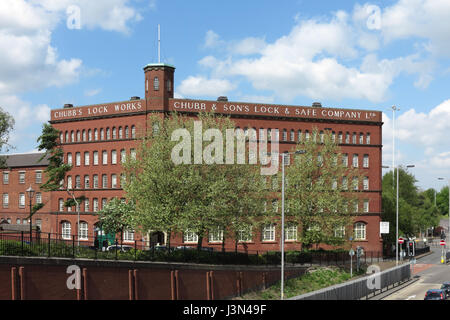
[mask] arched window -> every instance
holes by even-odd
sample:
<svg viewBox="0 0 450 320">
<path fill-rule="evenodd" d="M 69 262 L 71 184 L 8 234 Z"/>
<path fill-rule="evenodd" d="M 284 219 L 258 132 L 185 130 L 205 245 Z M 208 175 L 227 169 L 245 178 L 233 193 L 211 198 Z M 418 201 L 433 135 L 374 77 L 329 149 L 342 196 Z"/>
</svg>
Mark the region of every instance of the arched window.
<svg viewBox="0 0 450 320">
<path fill-rule="evenodd" d="M 119 127 L 118 133 L 119 135 L 119 139 L 122 139 L 123 138 L 123 134 L 122 127 Z"/>
<path fill-rule="evenodd" d="M 136 129 L 134 125 L 131 127 L 131 136 L 133 139 L 136 138 Z"/>
<path fill-rule="evenodd" d="M 88 141 L 92 141 L 92 131 L 90 128 L 88 131 Z"/>
<path fill-rule="evenodd" d="M 88 240 L 88 223 L 83 221 L 81 223 L 80 221 L 79 234 L 79 240 Z"/>
<path fill-rule="evenodd" d="M 79 130 L 77 130 L 76 134 L 77 138 L 77 142 L 80 142 L 81 140 L 81 134 Z"/>
<path fill-rule="evenodd" d="M 128 139 L 129 137 L 129 128 L 127 125 L 125 128 L 125 138 Z"/>
<path fill-rule="evenodd" d="M 159 90 L 159 79 L 160 78 L 156 77 L 154 79 L 154 90 L 157 91 Z"/>
<path fill-rule="evenodd" d="M 63 143 L 64 141 L 64 135 L 61 131 L 60 136 L 60 143 Z"/>
<path fill-rule="evenodd" d="M 112 129 L 112 139 L 116 139 L 117 137 L 116 129 L 114 126 Z"/>
<path fill-rule="evenodd" d="M 71 226 L 70 222 L 66 221 L 63 221 L 61 224 L 62 239 L 66 240 L 70 240 L 71 238 Z"/>
<path fill-rule="evenodd" d="M 68 143 L 69 141 L 69 134 L 67 130 L 65 133 L 65 142 Z"/>
<path fill-rule="evenodd" d="M 83 130 L 82 133 L 82 141 L 86 141 L 86 130 Z"/>
<path fill-rule="evenodd" d="M 362 222 L 358 222 L 354 224 L 354 236 L 355 240 L 366 240 L 366 224 Z"/>
<path fill-rule="evenodd" d="M 103 140 L 105 139 L 104 129 L 102 127 L 100 130 L 100 139 Z"/>
<path fill-rule="evenodd" d="M 106 139 L 109 140 L 111 139 L 111 134 L 109 126 L 106 130 Z"/>
<path fill-rule="evenodd" d="M 98 130 L 96 129 L 94 129 L 94 140 L 97 141 L 98 139 Z"/>
<path fill-rule="evenodd" d="M 74 131 L 71 131 L 71 142 L 75 142 L 75 135 Z"/>
</svg>

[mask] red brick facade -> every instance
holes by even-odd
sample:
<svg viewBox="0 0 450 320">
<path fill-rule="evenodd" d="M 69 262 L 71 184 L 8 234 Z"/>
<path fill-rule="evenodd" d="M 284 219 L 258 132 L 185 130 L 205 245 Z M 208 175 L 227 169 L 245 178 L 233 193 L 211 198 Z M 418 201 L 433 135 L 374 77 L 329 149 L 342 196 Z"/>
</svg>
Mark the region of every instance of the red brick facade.
<svg viewBox="0 0 450 320">
<path fill-rule="evenodd" d="M 89 208 L 80 207 L 80 221 L 87 222 L 89 238 L 94 236 L 94 224 L 98 221 L 94 210 L 94 198 L 97 202 L 100 210 L 103 202 L 115 197 L 125 197 L 120 185 L 121 166 L 120 164 L 122 151 L 129 157 L 134 147 L 135 136 L 146 130 L 148 114 L 160 113 L 162 115 L 172 111 L 193 115 L 202 111 L 212 111 L 230 116 L 238 128 L 255 128 L 258 135 L 260 129 L 279 129 L 280 153 L 294 148 L 300 131 L 302 135 L 311 134 L 314 129 L 333 132 L 341 147 L 342 153 L 348 154 L 348 164 L 352 166 L 353 158 L 357 157 L 362 175 L 368 177 L 368 191 L 361 186 L 359 212 L 368 211 L 355 218 L 355 223 L 362 222 L 365 227 L 365 239 L 353 242 L 355 246 L 360 244 L 367 251 L 382 252 L 382 242 L 379 232 L 379 226 L 381 210 L 381 182 L 382 132 L 381 111 L 325 108 L 320 106 L 310 107 L 275 105 L 221 101 L 205 101 L 173 98 L 174 67 L 164 64 L 153 64 L 145 67 L 145 99 L 134 98 L 126 101 L 79 107 L 68 107 L 51 111 L 51 124 L 61 132 L 61 142 L 64 149 L 65 161 L 72 157 L 73 169 L 69 172 L 74 186 L 79 182 L 79 188 L 75 188 L 76 196 L 84 195 L 89 201 Z M 43 193 L 46 205 L 35 217 L 42 219 L 42 231 L 61 233 L 61 222 L 66 221 L 72 225 L 71 232 L 75 234 L 77 219 L 75 207 L 69 212 L 60 208 L 60 199 L 67 200 L 70 196 L 63 190 L 51 194 Z M 11 193 L 10 209 L 1 208 L 0 218 L 15 218 L 28 210 L 17 207 L 18 201 L 12 197 L 33 182 L 26 181 L 24 185 L 10 184 L 1 188 Z M 280 231 L 276 228 L 275 241 L 262 242 L 257 234 L 252 241 L 239 245 L 251 251 L 279 250 Z M 174 235 L 171 241 L 171 245 L 184 245 L 183 235 Z M 286 250 L 301 248 L 301 244 L 296 241 L 287 241 Z M 204 238 L 204 246 L 221 247 L 220 243 L 210 243 Z M 234 248 L 233 241 L 226 241 L 226 248 Z M 98 178 L 98 187 L 93 188 L 95 174 Z M 15 180 L 15 171 L 20 169 L 14 169 L 11 175 L 10 181 Z M 89 187 L 85 187 L 85 176 L 89 176 Z M 89 164 L 85 164 L 85 153 L 89 154 Z M 98 155 L 98 164 L 94 164 L 95 151 Z M 103 176 L 106 176 L 106 185 L 102 186 Z M 103 165 L 103 152 L 108 156 Z M 114 175 L 117 182 L 115 186 L 112 185 Z M 36 190 L 39 185 L 32 185 Z"/>
</svg>

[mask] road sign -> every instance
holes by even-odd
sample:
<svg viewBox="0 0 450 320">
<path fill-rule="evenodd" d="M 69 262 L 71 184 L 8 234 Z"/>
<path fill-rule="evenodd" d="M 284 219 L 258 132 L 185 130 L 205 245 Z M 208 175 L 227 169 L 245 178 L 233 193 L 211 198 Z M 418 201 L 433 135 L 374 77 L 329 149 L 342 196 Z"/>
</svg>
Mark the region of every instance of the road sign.
<svg viewBox="0 0 450 320">
<path fill-rule="evenodd" d="M 403 244 L 404 240 L 404 239 L 400 237 L 398 240 L 399 244 Z"/>
<path fill-rule="evenodd" d="M 389 234 L 389 222 L 380 222 L 380 234 Z"/>
<path fill-rule="evenodd" d="M 354 251 L 352 248 L 349 252 L 349 255 L 352 256 L 356 253 Z"/>
<path fill-rule="evenodd" d="M 443 240 L 441 240 L 440 243 L 441 246 L 445 246 L 446 244 L 447 243 Z"/>
</svg>

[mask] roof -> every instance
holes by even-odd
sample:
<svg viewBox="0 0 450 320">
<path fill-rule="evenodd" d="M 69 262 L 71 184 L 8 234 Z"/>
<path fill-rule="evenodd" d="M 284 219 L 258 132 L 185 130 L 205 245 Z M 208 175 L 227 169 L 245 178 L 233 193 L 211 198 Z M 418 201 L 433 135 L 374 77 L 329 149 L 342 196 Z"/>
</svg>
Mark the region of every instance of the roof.
<svg viewBox="0 0 450 320">
<path fill-rule="evenodd" d="M 2 157 L 6 157 L 6 167 L 8 168 L 25 167 L 35 167 L 48 166 L 49 162 L 47 157 L 45 158 L 41 161 L 39 161 L 40 159 L 44 154 L 45 153 L 28 153 L 24 154 L 20 154 L 2 155 Z"/>
</svg>

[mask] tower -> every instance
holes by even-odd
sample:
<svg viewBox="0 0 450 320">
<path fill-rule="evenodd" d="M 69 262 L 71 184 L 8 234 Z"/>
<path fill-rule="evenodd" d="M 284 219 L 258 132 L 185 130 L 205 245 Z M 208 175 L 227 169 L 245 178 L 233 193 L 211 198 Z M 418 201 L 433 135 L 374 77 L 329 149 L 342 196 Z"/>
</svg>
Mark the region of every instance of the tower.
<svg viewBox="0 0 450 320">
<path fill-rule="evenodd" d="M 171 65 L 163 63 L 153 63 L 144 67 L 145 77 L 145 97 L 148 110 L 168 110 L 168 99 L 173 98 L 174 87 L 173 89 L 175 67 Z"/>
</svg>

